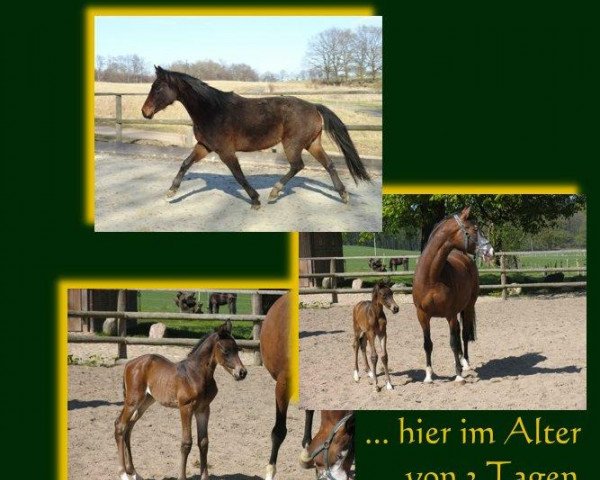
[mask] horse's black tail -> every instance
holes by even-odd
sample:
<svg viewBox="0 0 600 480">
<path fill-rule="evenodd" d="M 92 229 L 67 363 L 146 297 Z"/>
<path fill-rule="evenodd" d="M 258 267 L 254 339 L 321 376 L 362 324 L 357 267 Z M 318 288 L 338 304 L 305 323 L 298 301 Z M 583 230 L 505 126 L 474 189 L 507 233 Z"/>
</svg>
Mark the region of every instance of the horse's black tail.
<svg viewBox="0 0 600 480">
<path fill-rule="evenodd" d="M 465 315 L 464 311 L 460 312 L 460 316 L 462 324 L 463 331 L 464 337 L 467 341 L 476 341 L 476 314 L 474 309 L 471 311 L 473 312 L 472 316 L 470 315 Z"/>
<path fill-rule="evenodd" d="M 325 106 L 320 104 L 316 104 L 316 108 L 323 118 L 324 122 L 324 129 L 335 144 L 339 147 L 343 154 L 350 173 L 356 184 L 358 180 L 369 181 L 371 180 L 362 162 L 345 125 L 335 113 Z"/>
</svg>

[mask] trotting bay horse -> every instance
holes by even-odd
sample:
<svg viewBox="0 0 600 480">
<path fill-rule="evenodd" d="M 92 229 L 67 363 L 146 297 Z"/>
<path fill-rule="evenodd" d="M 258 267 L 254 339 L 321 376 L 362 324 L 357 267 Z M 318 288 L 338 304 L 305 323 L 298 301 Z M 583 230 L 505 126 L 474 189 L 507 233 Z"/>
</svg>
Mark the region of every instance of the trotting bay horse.
<svg viewBox="0 0 600 480">
<path fill-rule="evenodd" d="M 317 480 L 347 480 L 354 461 L 354 441 L 355 421 L 353 412 L 345 410 L 321 410 L 321 423 L 318 431 L 313 439 L 312 434 L 313 410 L 306 410 L 304 434 L 302 444 L 304 448 L 300 457 L 301 466 L 305 468 L 315 468 Z"/>
<path fill-rule="evenodd" d="M 271 433 L 272 447 L 269 462 L 266 468 L 265 480 L 271 480 L 275 479 L 278 452 L 287 434 L 287 411 L 289 403 L 290 393 L 288 389 L 289 373 L 289 353 L 288 349 L 290 332 L 289 327 L 290 316 L 289 307 L 289 294 L 284 294 L 271 307 L 262 323 L 260 337 L 260 347 L 263 363 L 266 368 L 276 382 L 275 393 L 276 410 L 275 423 Z"/>
<path fill-rule="evenodd" d="M 156 79 L 142 108 L 142 115 L 148 119 L 177 100 L 182 103 L 192 120 L 194 134 L 197 142 L 191 154 L 184 160 L 166 196 L 173 197 L 179 188 L 185 174 L 192 164 L 199 161 L 211 152 L 216 152 L 251 199 L 252 210 L 260 208 L 259 194 L 248 182 L 241 169 L 236 153 L 240 151 L 247 152 L 267 149 L 281 142 L 291 169 L 273 186 L 268 202 L 274 202 L 288 181 L 304 168 L 301 152 L 305 149 L 328 171 L 335 189 L 344 203 L 348 203 L 349 196 L 335 169 L 334 165 L 321 145 L 322 130 L 326 131 L 343 153 L 349 171 L 356 184 L 359 180 L 370 181 L 369 177 L 343 122 L 327 107 L 289 96 L 268 97 L 252 99 L 243 97 L 231 92 L 223 92 L 189 75 L 155 67 Z"/>
<path fill-rule="evenodd" d="M 393 390 L 388 368 L 387 339 L 387 320 L 384 310 L 384 306 L 395 314 L 400 310 L 393 297 L 393 292 L 385 283 L 380 282 L 372 289 L 372 299 L 368 301 L 362 301 L 356 304 L 353 310 L 353 318 L 355 366 L 353 376 L 355 381 L 359 382 L 358 351 L 360 347 L 364 359 L 366 371 L 369 377 L 374 379 L 375 391 L 379 391 L 377 376 L 377 368 L 378 356 L 375 344 L 376 338 L 382 351 L 381 358 L 386 379 L 386 389 Z M 370 349 L 371 368 L 369 368 L 366 350 L 368 341 Z"/>
<path fill-rule="evenodd" d="M 236 304 L 237 302 L 237 293 L 210 293 L 208 304 L 209 308 L 209 313 L 213 313 L 218 314 L 220 306 L 228 305 L 229 313 L 232 314 L 236 314 L 237 310 Z"/>
<path fill-rule="evenodd" d="M 479 277 L 475 262 L 468 254 L 481 253 L 485 260 L 493 259 L 493 248 L 474 222 L 469 219 L 470 207 L 466 207 L 460 214 L 453 215 L 443 220 L 435 226 L 424 248 L 415 270 L 412 293 L 418 319 L 423 331 L 426 360 L 426 370 L 425 383 L 431 383 L 433 373 L 431 359 L 433 345 L 430 335 L 430 318 L 435 317 L 445 317 L 449 323 L 450 333 L 450 344 L 455 358 L 456 382 L 464 383 L 463 372 L 469 370 L 469 362 L 468 343 L 475 340 L 476 321 L 475 306 L 479 291 Z M 462 338 L 464 345 L 464 352 L 461 344 L 460 335 L 459 314 L 462 320 Z"/>
<path fill-rule="evenodd" d="M 246 378 L 247 372 L 238 355 L 239 348 L 231 333 L 231 323 L 229 321 L 201 339 L 184 360 L 174 363 L 162 356 L 154 354 L 147 354 L 132 360 L 126 364 L 123 378 L 124 406 L 115 423 L 115 437 L 118 449 L 121 480 L 136 480 L 140 479 L 133 465 L 130 442 L 132 429 L 148 408 L 157 400 L 163 406 L 179 409 L 182 427 L 181 458 L 179 480 L 185 480 L 187 459 L 192 447 L 192 436 L 191 427 L 192 415 L 196 420 L 198 445 L 200 452 L 200 480 L 209 479 L 207 464 L 208 440 L 208 425 L 211 401 L 215 398 L 218 390 L 213 376 L 217 365 L 222 365 L 237 381 Z"/>
</svg>

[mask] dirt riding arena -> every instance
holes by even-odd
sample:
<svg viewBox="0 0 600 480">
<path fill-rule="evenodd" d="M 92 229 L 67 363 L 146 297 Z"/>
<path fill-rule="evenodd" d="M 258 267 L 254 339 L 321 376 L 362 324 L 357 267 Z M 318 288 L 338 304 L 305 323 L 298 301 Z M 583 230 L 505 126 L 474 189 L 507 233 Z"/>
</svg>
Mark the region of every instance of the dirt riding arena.
<svg viewBox="0 0 600 480">
<path fill-rule="evenodd" d="M 214 375 L 220 391 L 211 405 L 208 460 L 211 479 L 251 480 L 264 478 L 264 471 L 269 459 L 271 445 L 270 434 L 275 418 L 274 382 L 264 367 L 249 366 L 248 378 L 238 383 L 219 366 Z M 114 422 L 122 406 L 122 365 L 111 367 L 69 366 L 68 434 L 69 438 L 69 480 L 115 480 L 118 472 L 117 452 L 114 436 Z M 154 404 L 135 426 L 132 435 L 132 449 L 134 465 L 144 479 L 163 480 L 177 478 L 180 455 L 180 423 L 178 411 Z M 288 413 L 288 435 L 279 452 L 278 471 L 280 478 L 314 479 L 314 471 L 301 469 L 298 462 L 305 414 L 292 404 Z M 84 359 L 92 355 L 114 358 L 117 346 L 83 345 L 69 345 L 70 354 Z M 132 358 L 151 351 L 162 354 L 173 360 L 182 359 L 190 349 L 175 347 L 152 347 L 130 346 L 128 355 Z M 188 460 L 188 479 L 199 479 L 199 455 L 196 440 L 195 424 L 193 427 L 194 446 Z"/>
<path fill-rule="evenodd" d="M 431 320 L 431 335 L 434 346 L 432 360 L 434 375 L 434 384 L 423 384 L 425 361 L 422 332 L 417 319 L 411 296 L 395 294 L 401 312 L 395 315 L 385 312 L 388 319 L 388 349 L 390 373 L 394 390 L 388 391 L 378 363 L 379 384 L 383 389 L 377 394 L 367 378 L 359 351 L 360 382 L 356 384 L 352 377 L 354 367 L 352 309 L 355 303 L 371 295 L 339 295 L 340 304 L 329 308 L 309 308 L 300 310 L 300 403 L 302 407 L 324 409 L 586 409 L 586 296 L 567 295 L 503 300 L 497 298 L 480 297 L 476 305 L 477 319 L 477 341 L 470 344 L 470 359 L 475 371 L 467 376 L 465 386 L 452 382 L 455 374 L 454 359 L 449 343 L 448 323 L 445 319 L 435 318 Z M 301 301 L 309 304 L 317 300 L 319 305 L 331 296 L 302 296 Z"/>
<path fill-rule="evenodd" d="M 178 192 L 172 199 L 166 199 L 166 193 L 186 154 L 172 157 L 97 152 L 95 159 L 95 231 L 343 231 L 381 231 L 381 174 L 373 173 L 373 182 L 356 185 L 344 167 L 337 170 L 350 195 L 350 204 L 344 204 L 333 187 L 328 173 L 314 160 L 313 168 L 305 168 L 288 183 L 275 203 L 269 204 L 267 200 L 272 187 L 288 170 L 287 166 L 270 164 L 266 166 L 248 162 L 240 154 L 240 164 L 249 183 L 258 191 L 262 205 L 259 210 L 251 210 L 249 197 L 224 164 L 213 154 L 192 166 L 186 175 Z"/>
</svg>

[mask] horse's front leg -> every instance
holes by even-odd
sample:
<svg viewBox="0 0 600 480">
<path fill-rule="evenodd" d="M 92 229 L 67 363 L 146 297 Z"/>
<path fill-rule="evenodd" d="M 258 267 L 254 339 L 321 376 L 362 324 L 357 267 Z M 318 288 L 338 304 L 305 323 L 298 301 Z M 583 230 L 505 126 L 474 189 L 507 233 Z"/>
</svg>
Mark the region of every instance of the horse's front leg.
<svg viewBox="0 0 600 480">
<path fill-rule="evenodd" d="M 371 364 L 373 374 L 375 391 L 379 392 L 380 388 L 378 384 L 377 372 L 377 368 L 378 356 L 375 344 L 375 334 L 370 330 L 367 334 L 367 338 L 371 351 L 371 355 L 370 357 L 372 366 Z"/>
<path fill-rule="evenodd" d="M 417 313 L 418 319 L 422 329 L 424 341 L 423 345 L 426 355 L 426 372 L 425 376 L 424 383 L 433 383 L 432 356 L 433 344 L 431 340 L 430 327 L 430 318 L 422 309 L 417 309 Z"/>
<path fill-rule="evenodd" d="M 258 192 L 249 184 L 242 171 L 237 156 L 233 153 L 219 153 L 221 160 L 225 163 L 232 173 L 237 182 L 242 186 L 251 199 L 251 208 L 255 210 L 259 209 L 261 205 Z"/>
<path fill-rule="evenodd" d="M 208 436 L 208 425 L 210 412 L 210 408 L 208 405 L 205 409 L 196 411 L 195 414 L 197 429 L 197 438 L 200 455 L 200 480 L 208 480 L 209 476 L 208 474 L 207 457 L 209 443 Z"/>
<path fill-rule="evenodd" d="M 198 143 L 194 148 L 190 155 L 184 160 L 177 174 L 174 179 L 170 188 L 167 193 L 167 198 L 173 197 L 179 188 L 183 178 L 190 167 L 194 163 L 199 161 L 206 156 L 209 152 L 204 146 Z"/>
<path fill-rule="evenodd" d="M 281 373 L 277 379 L 275 392 L 276 408 L 276 418 L 274 426 L 271 433 L 272 445 L 271 453 L 269 463 L 266 468 L 265 480 L 274 480 L 276 473 L 276 468 L 278 453 L 281 446 L 287 434 L 287 413 L 289 402 L 288 386 L 287 377 L 287 373 Z"/>
<path fill-rule="evenodd" d="M 179 406 L 182 429 L 181 454 L 181 458 L 179 480 L 186 480 L 186 469 L 187 459 L 191 450 L 192 445 L 191 421 L 193 413 L 193 405 L 191 404 Z"/>
</svg>

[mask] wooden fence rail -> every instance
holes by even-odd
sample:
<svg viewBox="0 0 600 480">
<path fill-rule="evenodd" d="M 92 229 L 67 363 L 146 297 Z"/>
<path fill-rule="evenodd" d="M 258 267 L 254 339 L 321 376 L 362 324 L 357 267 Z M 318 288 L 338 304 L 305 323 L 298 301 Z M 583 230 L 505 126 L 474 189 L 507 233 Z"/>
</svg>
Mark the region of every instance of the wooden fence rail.
<svg viewBox="0 0 600 480">
<path fill-rule="evenodd" d="M 542 268 L 538 267 L 526 268 L 506 268 L 506 260 L 507 256 L 530 256 L 554 254 L 561 255 L 571 253 L 586 254 L 586 250 L 578 249 L 547 251 L 498 252 L 494 255 L 499 257 L 500 268 L 489 268 L 479 269 L 483 273 L 500 273 L 500 284 L 486 285 L 481 285 L 480 290 L 501 290 L 503 299 L 508 298 L 508 290 L 512 288 L 534 288 L 587 287 L 587 281 L 563 282 L 513 283 L 508 283 L 508 273 L 542 273 L 575 272 L 586 274 L 587 270 L 586 264 L 579 267 L 554 267 Z M 331 257 L 303 257 L 299 260 L 322 261 L 329 261 L 330 271 L 322 273 L 300 273 L 299 278 L 326 278 L 331 279 L 331 288 L 318 288 L 312 287 L 300 288 L 299 293 L 303 295 L 312 294 L 332 294 L 332 303 L 337 303 L 339 294 L 366 293 L 372 292 L 370 288 L 337 288 L 337 278 L 400 277 L 413 276 L 415 272 L 406 270 L 400 271 L 384 271 L 336 272 L 336 263 L 340 260 L 356 260 L 376 258 L 410 258 L 418 260 L 420 255 L 389 255 L 367 256 Z M 405 286 L 392 287 L 392 291 L 408 293 L 412 292 L 412 288 Z"/>
<path fill-rule="evenodd" d="M 252 340 L 235 340 L 243 348 L 252 349 L 254 354 L 254 365 L 262 365 L 262 359 L 260 353 L 260 340 L 261 324 L 265 317 L 262 313 L 262 295 L 284 295 L 288 290 L 222 290 L 220 292 L 247 294 L 251 295 L 252 314 L 197 314 L 174 312 L 157 312 L 125 311 L 125 290 L 118 291 L 117 311 L 68 310 L 67 317 L 98 318 L 114 318 L 118 320 L 118 336 L 99 336 L 69 333 L 67 342 L 76 343 L 117 343 L 119 358 L 127 358 L 127 345 L 171 345 L 192 346 L 197 343 L 197 339 L 166 338 L 156 339 L 137 337 L 127 337 L 126 324 L 126 319 L 176 320 L 214 321 L 252 322 Z"/>
<path fill-rule="evenodd" d="M 182 119 L 123 119 L 122 110 L 122 100 L 123 96 L 146 96 L 148 93 L 129 93 L 104 92 L 93 94 L 96 96 L 115 96 L 115 117 L 96 117 L 94 122 L 114 123 L 116 135 L 115 139 L 117 143 L 122 143 L 123 139 L 123 125 L 158 125 L 193 126 L 192 120 Z M 337 92 L 334 91 L 326 92 L 309 91 L 305 92 L 281 92 L 269 94 L 270 93 L 255 93 L 243 94 L 249 96 L 270 96 L 293 95 L 301 96 L 304 95 L 322 95 L 333 94 L 337 95 L 344 94 L 382 94 L 378 91 L 365 91 L 350 90 Z M 355 131 L 382 131 L 382 125 L 351 124 L 346 126 L 348 130 Z"/>
</svg>

